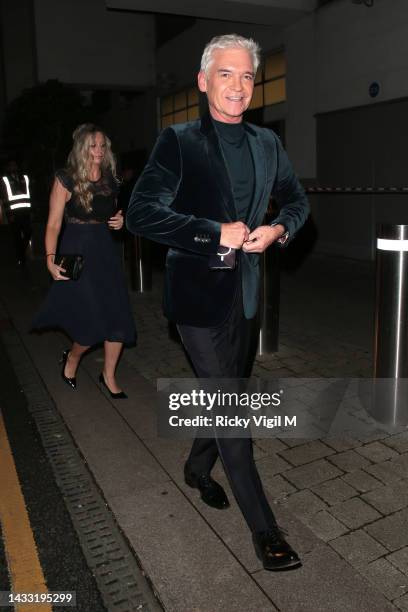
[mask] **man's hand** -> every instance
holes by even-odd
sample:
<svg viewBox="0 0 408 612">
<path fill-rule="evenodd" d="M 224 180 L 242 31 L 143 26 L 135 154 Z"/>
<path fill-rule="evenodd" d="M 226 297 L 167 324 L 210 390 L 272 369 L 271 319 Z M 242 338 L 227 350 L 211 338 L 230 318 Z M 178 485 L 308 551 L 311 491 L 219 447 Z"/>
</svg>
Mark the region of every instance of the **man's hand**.
<svg viewBox="0 0 408 612">
<path fill-rule="evenodd" d="M 280 238 L 285 232 L 285 227 L 280 224 L 273 226 L 266 225 L 264 226 L 260 226 L 250 233 L 248 239 L 242 244 L 242 251 L 250 253 L 261 253 L 265 251 L 267 247 Z"/>
<path fill-rule="evenodd" d="M 221 224 L 221 231 L 220 246 L 231 247 L 229 248 L 240 249 L 243 245 L 243 244 L 248 238 L 250 234 L 250 230 L 244 223 L 239 221 L 240 222 L 224 223 Z"/>
</svg>

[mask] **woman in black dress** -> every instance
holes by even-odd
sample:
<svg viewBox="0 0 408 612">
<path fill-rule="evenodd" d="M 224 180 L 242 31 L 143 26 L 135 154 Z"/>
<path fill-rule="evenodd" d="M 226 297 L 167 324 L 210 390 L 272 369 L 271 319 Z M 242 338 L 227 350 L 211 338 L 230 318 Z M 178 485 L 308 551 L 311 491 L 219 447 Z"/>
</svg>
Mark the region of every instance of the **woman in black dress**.
<svg viewBox="0 0 408 612">
<path fill-rule="evenodd" d="M 104 342 L 104 367 L 98 379 L 115 399 L 127 397 L 116 382 L 115 371 L 123 344 L 134 344 L 136 334 L 123 272 L 118 245 L 113 239 L 112 232 L 123 227 L 122 211 L 116 211 L 118 188 L 115 163 L 109 139 L 101 129 L 92 124 L 83 124 L 76 129 L 73 135 L 73 147 L 69 155 L 66 169 L 57 171 L 50 197 L 50 207 L 45 239 L 47 267 L 54 281 L 45 302 L 34 321 L 33 328 L 61 328 L 74 340 L 71 348 L 64 351 L 62 358 L 62 378 L 71 388 L 76 388 L 76 373 L 81 357 L 93 345 Z M 64 276 L 65 269 L 54 262 L 63 220 L 64 228 L 58 250 L 60 254 L 79 254 L 83 256 L 84 267 L 78 280 L 71 280 Z"/>
</svg>

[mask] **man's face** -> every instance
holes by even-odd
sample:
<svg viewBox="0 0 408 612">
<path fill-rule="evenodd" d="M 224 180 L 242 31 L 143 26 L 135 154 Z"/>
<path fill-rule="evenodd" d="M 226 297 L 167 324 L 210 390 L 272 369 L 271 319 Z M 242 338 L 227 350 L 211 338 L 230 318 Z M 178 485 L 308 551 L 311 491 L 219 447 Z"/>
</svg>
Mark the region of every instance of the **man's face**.
<svg viewBox="0 0 408 612">
<path fill-rule="evenodd" d="M 207 74 L 201 71 L 198 75 L 198 84 L 200 91 L 206 92 L 211 115 L 216 120 L 228 123 L 238 123 L 242 121 L 242 115 L 249 105 L 252 97 L 254 85 L 254 70 L 251 55 L 246 49 L 237 48 L 215 49 Z"/>
</svg>

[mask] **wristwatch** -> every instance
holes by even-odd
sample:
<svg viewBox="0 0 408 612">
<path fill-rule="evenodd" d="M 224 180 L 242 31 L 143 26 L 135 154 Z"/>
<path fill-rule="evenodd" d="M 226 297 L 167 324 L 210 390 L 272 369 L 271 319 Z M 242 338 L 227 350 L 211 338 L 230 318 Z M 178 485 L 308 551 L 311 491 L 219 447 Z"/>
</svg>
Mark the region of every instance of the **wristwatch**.
<svg viewBox="0 0 408 612">
<path fill-rule="evenodd" d="M 286 230 L 285 232 L 276 242 L 283 246 L 285 245 L 289 238 L 289 232 Z M 284 224 L 281 223 L 272 223 L 271 226 L 275 226 L 279 224 L 282 225 Z M 286 226 L 282 226 L 284 227 Z"/>
<path fill-rule="evenodd" d="M 285 245 L 289 238 L 289 233 L 287 230 L 277 241 L 281 246 Z"/>
</svg>

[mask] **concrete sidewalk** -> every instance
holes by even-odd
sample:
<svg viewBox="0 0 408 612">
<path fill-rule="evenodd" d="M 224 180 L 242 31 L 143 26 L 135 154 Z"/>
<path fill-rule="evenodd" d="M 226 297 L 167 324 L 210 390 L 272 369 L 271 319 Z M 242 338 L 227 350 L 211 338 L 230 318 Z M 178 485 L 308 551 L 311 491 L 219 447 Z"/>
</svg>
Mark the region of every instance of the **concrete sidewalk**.
<svg viewBox="0 0 408 612">
<path fill-rule="evenodd" d="M 2 266 L 0 284 L 1 300 L 116 519 L 165 609 L 173 612 L 210 611 L 298 611 L 323 612 L 408 610 L 408 433 L 393 435 L 382 433 L 366 438 L 308 440 L 271 438 L 254 442 L 257 464 L 273 508 L 290 541 L 303 558 L 303 567 L 297 571 L 277 573 L 265 572 L 254 553 L 249 532 L 234 502 L 226 512 L 209 509 L 183 481 L 182 468 L 191 442 L 158 438 L 155 415 L 155 381 L 157 377 L 187 377 L 193 375 L 179 343 L 169 338 L 167 323 L 161 313 L 161 290 L 157 277 L 152 294 L 131 295 L 139 334 L 139 347 L 125 351 L 117 376 L 130 399 L 115 403 L 103 393 L 96 381 L 102 362 L 101 349 L 87 355 L 78 373 L 78 390 L 74 392 L 61 382 L 57 361 L 67 342 L 61 334 L 51 333 L 40 336 L 28 333 L 30 321 L 45 292 L 48 281 L 41 261 L 32 261 L 27 275 L 9 265 Z M 373 269 L 367 264 L 313 258 L 295 274 L 282 277 L 281 342 L 279 353 L 256 361 L 254 374 L 263 377 L 370 376 Z M 233 498 L 222 470 L 218 464 L 214 475 Z"/>
</svg>

